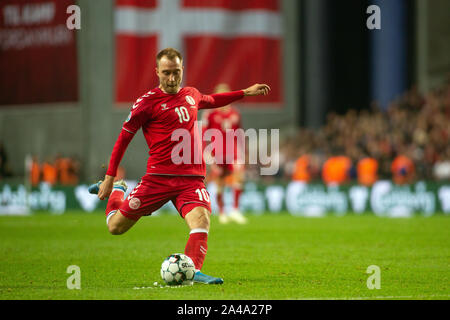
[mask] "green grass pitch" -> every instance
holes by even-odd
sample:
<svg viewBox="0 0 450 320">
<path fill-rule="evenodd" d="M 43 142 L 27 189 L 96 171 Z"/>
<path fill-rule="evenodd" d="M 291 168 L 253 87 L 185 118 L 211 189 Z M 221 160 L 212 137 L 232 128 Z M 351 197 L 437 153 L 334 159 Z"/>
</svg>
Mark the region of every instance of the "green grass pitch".
<svg viewBox="0 0 450 320">
<path fill-rule="evenodd" d="M 219 225 L 217 216 L 213 216 L 208 245 L 208 252 L 203 269 L 204 273 L 225 278 L 223 285 L 198 285 L 179 287 L 154 286 L 154 282 L 162 283 L 159 273 L 160 266 L 165 257 L 172 253 L 183 252 L 188 235 L 187 226 L 179 216 L 162 214 L 152 217 L 143 217 L 126 235 L 112 236 L 107 232 L 104 215 L 99 212 L 93 214 L 72 212 L 61 215 L 39 214 L 24 217 L 0 216 L 0 299 L 141 299 L 162 300 L 193 299 L 222 300 L 226 299 L 275 300 L 302 299 L 450 299 L 450 217 L 441 215 L 427 218 L 393 219 L 376 217 L 372 215 L 314 218 L 301 218 L 283 214 L 268 214 L 260 216 L 249 216 L 249 224 L 243 226 L 234 224 Z M 65 282 L 72 275 L 66 272 L 69 265 L 78 265 L 81 271 L 81 290 L 69 290 Z M 379 266 L 381 289 L 367 289 L 367 268 L 371 265 Z"/>
</svg>

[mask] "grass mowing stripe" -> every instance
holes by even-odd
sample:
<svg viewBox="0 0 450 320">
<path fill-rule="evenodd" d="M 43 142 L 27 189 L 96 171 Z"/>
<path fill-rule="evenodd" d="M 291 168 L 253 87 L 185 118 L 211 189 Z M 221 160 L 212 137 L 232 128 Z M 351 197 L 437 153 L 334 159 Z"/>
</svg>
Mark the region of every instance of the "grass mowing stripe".
<svg viewBox="0 0 450 320">
<path fill-rule="evenodd" d="M 159 268 L 165 257 L 174 252 L 183 252 L 190 231 L 179 216 L 165 215 L 142 218 L 129 232 L 120 236 L 110 236 L 106 230 L 104 214 L 90 214 L 73 212 L 59 216 L 41 214 L 25 217 L 0 216 L 0 299 L 187 299 L 315 299 L 378 299 L 449 299 L 450 234 L 450 218 L 445 216 L 419 217 L 404 219 L 379 218 L 371 215 L 316 218 L 298 218 L 286 214 L 250 216 L 248 225 L 221 225 L 213 215 L 208 244 L 208 252 L 203 269 L 205 273 L 225 278 L 222 286 L 195 285 L 181 288 L 159 288 L 155 290 L 137 290 L 133 288 L 152 287 L 154 282 L 160 283 Z M 81 290 L 68 290 L 65 284 L 69 276 L 66 272 L 68 265 L 78 265 L 81 270 Z M 369 275 L 365 272 L 369 265 L 378 265 L 381 271 L 381 290 L 369 290 L 365 284 Z"/>
</svg>

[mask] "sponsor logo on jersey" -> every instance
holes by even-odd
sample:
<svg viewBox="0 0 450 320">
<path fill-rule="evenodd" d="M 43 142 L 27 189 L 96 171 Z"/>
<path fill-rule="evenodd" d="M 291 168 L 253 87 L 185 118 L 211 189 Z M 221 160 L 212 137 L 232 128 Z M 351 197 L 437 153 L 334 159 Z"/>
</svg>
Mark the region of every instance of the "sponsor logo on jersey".
<svg viewBox="0 0 450 320">
<path fill-rule="evenodd" d="M 167 110 L 168 108 L 166 104 L 164 103 L 165 104 L 161 104 L 161 110 Z"/>
<path fill-rule="evenodd" d="M 192 106 L 196 106 L 194 105 L 196 104 L 194 98 L 190 97 L 192 96 L 187 95 L 185 98 L 188 103 Z"/>
</svg>

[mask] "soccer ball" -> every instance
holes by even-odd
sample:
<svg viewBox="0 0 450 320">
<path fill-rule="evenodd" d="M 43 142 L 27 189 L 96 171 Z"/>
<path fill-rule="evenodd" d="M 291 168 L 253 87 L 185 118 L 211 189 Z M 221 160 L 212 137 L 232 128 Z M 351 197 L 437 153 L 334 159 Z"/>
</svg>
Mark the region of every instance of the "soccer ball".
<svg viewBox="0 0 450 320">
<path fill-rule="evenodd" d="M 192 285 L 195 272 L 195 267 L 193 262 L 191 258 L 183 254 L 179 253 L 175 253 L 167 257 L 163 262 L 161 266 L 161 276 L 167 285 Z"/>
</svg>

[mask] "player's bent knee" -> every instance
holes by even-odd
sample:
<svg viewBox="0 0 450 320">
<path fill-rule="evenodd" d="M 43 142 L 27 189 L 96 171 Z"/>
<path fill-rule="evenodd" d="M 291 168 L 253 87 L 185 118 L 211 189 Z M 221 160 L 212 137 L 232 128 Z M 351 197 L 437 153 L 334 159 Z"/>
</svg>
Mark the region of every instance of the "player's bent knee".
<svg viewBox="0 0 450 320">
<path fill-rule="evenodd" d="M 111 235 L 120 235 L 126 232 L 126 230 L 125 229 L 120 227 L 121 226 L 113 225 L 112 226 L 108 225 L 108 229 Z"/>
<path fill-rule="evenodd" d="M 108 229 L 111 235 L 120 235 L 124 233 L 130 229 L 136 222 L 136 221 L 129 219 L 122 215 L 120 211 L 118 210 L 111 218 L 108 222 Z"/>
<path fill-rule="evenodd" d="M 109 231 L 111 235 L 120 235 L 124 233 L 129 229 L 116 223 L 109 223 L 108 226 L 108 231 Z"/>
</svg>

